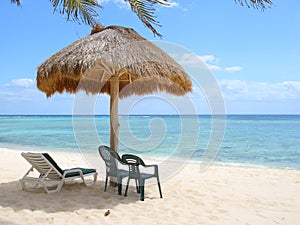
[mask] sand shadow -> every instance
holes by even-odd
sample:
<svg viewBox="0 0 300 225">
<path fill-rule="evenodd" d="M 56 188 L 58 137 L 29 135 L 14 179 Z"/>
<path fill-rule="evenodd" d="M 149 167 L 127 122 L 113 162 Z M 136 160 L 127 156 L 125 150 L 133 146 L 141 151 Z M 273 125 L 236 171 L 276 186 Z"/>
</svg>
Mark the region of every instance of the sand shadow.
<svg viewBox="0 0 300 225">
<path fill-rule="evenodd" d="M 10 221 L 8 221 L 4 219 L 0 218 L 0 224 L 3 225 L 1 224 L 5 225 L 3 224 L 8 225 L 15 225 L 17 224 Z"/>
<path fill-rule="evenodd" d="M 41 210 L 47 213 L 64 212 L 72 212 L 81 209 L 112 209 L 116 206 L 121 204 L 125 205 L 139 201 L 139 195 L 133 192 L 133 188 L 130 196 L 125 197 L 117 195 L 117 189 L 109 186 L 107 192 L 104 192 L 104 181 L 99 181 L 94 185 L 87 187 L 82 183 L 65 184 L 60 192 L 51 194 L 46 194 L 43 188 L 38 188 L 33 191 L 22 191 L 18 180 L 6 183 L 0 183 L 0 206 L 4 208 L 7 207 L 17 211 L 26 209 L 32 211 L 37 210 Z M 126 188 L 123 186 L 122 194 Z"/>
</svg>

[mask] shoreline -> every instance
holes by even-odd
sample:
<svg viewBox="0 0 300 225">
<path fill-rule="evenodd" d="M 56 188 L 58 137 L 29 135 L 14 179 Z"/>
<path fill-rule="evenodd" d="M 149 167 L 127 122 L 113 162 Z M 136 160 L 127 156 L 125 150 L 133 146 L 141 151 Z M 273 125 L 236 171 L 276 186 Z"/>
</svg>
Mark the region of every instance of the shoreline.
<svg viewBox="0 0 300 225">
<path fill-rule="evenodd" d="M 0 179 L 0 224 L 111 224 L 134 224 L 138 223 L 151 224 L 188 224 L 219 225 L 262 224 L 267 225 L 284 224 L 296 224 L 300 219 L 300 198 L 299 194 L 300 186 L 300 171 L 294 170 L 240 167 L 213 165 L 201 173 L 197 164 L 193 163 L 188 163 L 174 175 L 165 180 L 161 180 L 163 199 L 159 198 L 156 182 L 151 183 L 147 181 L 145 188 L 145 202 L 140 202 L 134 186 L 130 186 L 127 197 L 117 195 L 117 190 L 111 187 L 104 193 L 104 177 L 98 174 L 98 180 L 95 185 L 88 187 L 78 182 L 70 184 L 65 184 L 60 192 L 47 195 L 44 190 L 39 188 L 35 191 L 27 192 L 21 190 L 18 181 L 30 167 L 29 163 L 21 157 L 20 150 L 0 149 L 1 156 L 0 161 L 1 172 Z M 49 152 L 61 168 L 86 167 L 86 163 L 79 153 Z M 105 218 L 104 213 L 109 209 L 111 214 Z M 162 166 L 159 166 L 159 174 L 163 174 Z M 96 158 L 98 164 L 103 164 L 100 159 Z M 127 183 L 125 178 L 123 184 Z"/>
<path fill-rule="evenodd" d="M 95 150 L 95 153 L 90 152 L 84 153 L 78 150 L 74 151 L 70 150 L 65 150 L 55 149 L 55 150 L 44 148 L 46 149 L 33 148 L 35 147 L 27 146 L 14 146 L 4 147 L 0 146 L 0 151 L 3 150 L 19 151 L 20 152 L 24 151 L 41 152 L 65 153 L 72 154 L 78 154 L 82 155 L 87 154 L 98 154 L 98 150 Z M 289 170 L 293 170 L 300 171 L 300 169 L 296 168 L 288 167 L 283 167 L 267 165 L 256 164 L 237 162 L 231 162 L 213 161 L 210 166 L 224 166 L 235 167 L 256 168 L 276 169 Z M 159 161 L 163 161 L 168 158 L 166 157 L 149 156 L 141 155 L 142 158 L 147 160 L 147 159 L 156 161 L 161 162 Z M 185 161 L 184 164 L 196 164 L 198 165 L 202 163 L 200 160 L 197 160 L 192 159 Z M 178 161 L 180 162 L 182 161 L 179 157 Z M 17 147 L 21 147 L 18 150 Z"/>
</svg>

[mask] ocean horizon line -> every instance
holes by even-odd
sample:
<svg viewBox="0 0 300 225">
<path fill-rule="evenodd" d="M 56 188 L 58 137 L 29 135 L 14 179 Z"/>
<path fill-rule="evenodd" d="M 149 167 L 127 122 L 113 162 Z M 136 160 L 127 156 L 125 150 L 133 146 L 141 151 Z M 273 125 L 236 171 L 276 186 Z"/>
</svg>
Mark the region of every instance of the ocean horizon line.
<svg viewBox="0 0 300 225">
<path fill-rule="evenodd" d="M 282 113 L 278 114 L 276 113 L 272 114 L 268 113 L 259 113 L 253 114 L 249 113 L 241 114 L 236 113 L 232 113 L 228 114 L 119 114 L 119 116 L 300 116 L 300 114 L 291 114 L 285 113 L 287 114 Z M 23 117 L 32 116 L 43 116 L 47 117 L 52 116 L 64 116 L 69 117 L 73 116 L 78 117 L 84 117 L 103 116 L 110 116 L 110 114 L 0 114 L 0 117 L 13 116 L 25 116 Z"/>
</svg>

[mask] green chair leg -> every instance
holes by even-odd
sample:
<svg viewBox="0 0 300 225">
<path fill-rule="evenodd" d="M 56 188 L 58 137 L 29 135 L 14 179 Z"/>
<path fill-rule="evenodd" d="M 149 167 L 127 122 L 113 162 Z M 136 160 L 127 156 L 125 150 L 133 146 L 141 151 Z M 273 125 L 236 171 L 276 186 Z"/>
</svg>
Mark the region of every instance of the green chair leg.
<svg viewBox="0 0 300 225">
<path fill-rule="evenodd" d="M 158 185 L 160 196 L 160 198 L 163 198 L 162 194 L 161 187 L 159 180 L 158 181 Z"/>
<path fill-rule="evenodd" d="M 108 177 L 106 176 L 105 186 L 104 191 L 105 193 L 107 189 Z"/>
</svg>

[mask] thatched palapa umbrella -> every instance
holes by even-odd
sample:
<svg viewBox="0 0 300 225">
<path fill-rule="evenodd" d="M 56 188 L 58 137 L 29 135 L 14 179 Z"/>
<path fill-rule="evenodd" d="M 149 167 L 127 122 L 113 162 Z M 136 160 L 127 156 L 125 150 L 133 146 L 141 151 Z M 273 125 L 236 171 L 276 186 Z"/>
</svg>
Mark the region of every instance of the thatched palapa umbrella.
<svg viewBox="0 0 300 225">
<path fill-rule="evenodd" d="M 90 35 L 75 42 L 55 54 L 38 67 L 37 76 L 37 87 L 49 97 L 56 92 L 61 93 L 64 91 L 71 93 L 75 93 L 81 89 L 91 94 L 106 93 L 110 95 L 110 127 L 111 125 L 110 142 L 111 148 L 118 151 L 118 136 L 119 132 L 118 111 L 118 98 L 123 98 L 132 95 L 143 95 L 155 92 L 162 91 L 176 95 L 183 95 L 192 90 L 191 86 L 192 82 L 181 66 L 176 63 L 172 58 L 155 45 L 145 39 L 132 29 L 118 26 L 111 26 L 105 27 L 96 26 Z"/>
</svg>

